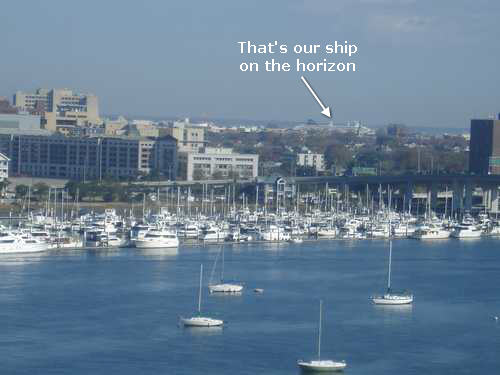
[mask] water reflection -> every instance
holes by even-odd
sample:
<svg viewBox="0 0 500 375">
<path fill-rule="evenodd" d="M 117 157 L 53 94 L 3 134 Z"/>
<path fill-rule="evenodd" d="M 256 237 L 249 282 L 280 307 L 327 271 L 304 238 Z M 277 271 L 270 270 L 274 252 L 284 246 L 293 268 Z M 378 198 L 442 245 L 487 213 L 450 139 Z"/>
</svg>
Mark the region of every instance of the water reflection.
<svg viewBox="0 0 500 375">
<path fill-rule="evenodd" d="M 223 331 L 224 328 L 222 326 L 204 327 L 188 327 L 184 326 L 183 329 L 184 333 L 194 336 L 210 336 L 221 335 Z"/>
<path fill-rule="evenodd" d="M 242 296 L 243 292 L 233 292 L 231 293 L 209 293 L 210 298 L 211 297 L 222 298 L 226 298 L 237 297 Z"/>
<path fill-rule="evenodd" d="M 26 253 L 4 254 L 0 254 L 0 266 L 11 266 L 22 265 L 39 262 L 48 256 L 49 252 L 45 252 L 33 253 Z"/>
<path fill-rule="evenodd" d="M 387 314 L 395 313 L 396 314 L 411 314 L 413 310 L 413 304 L 407 304 L 403 305 L 373 305 L 376 311 L 378 311 Z"/>
<path fill-rule="evenodd" d="M 121 255 L 120 248 L 86 248 L 87 255 L 92 257 L 116 257 Z"/>
<path fill-rule="evenodd" d="M 157 259 L 163 259 L 170 258 L 178 256 L 178 248 L 152 248 L 148 249 L 142 248 L 144 249 L 135 249 L 138 250 L 140 254 L 149 257 L 153 257 Z"/>
</svg>

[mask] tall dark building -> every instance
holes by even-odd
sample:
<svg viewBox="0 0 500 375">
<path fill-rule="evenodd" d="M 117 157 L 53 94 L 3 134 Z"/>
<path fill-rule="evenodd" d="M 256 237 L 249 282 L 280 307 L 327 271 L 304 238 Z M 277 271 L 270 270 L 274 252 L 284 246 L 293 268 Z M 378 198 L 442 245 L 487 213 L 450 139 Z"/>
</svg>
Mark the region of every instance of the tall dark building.
<svg viewBox="0 0 500 375">
<path fill-rule="evenodd" d="M 471 173 L 482 175 L 491 174 L 500 174 L 500 120 L 488 119 L 476 119 L 471 120 L 470 137 L 469 171 Z"/>
</svg>

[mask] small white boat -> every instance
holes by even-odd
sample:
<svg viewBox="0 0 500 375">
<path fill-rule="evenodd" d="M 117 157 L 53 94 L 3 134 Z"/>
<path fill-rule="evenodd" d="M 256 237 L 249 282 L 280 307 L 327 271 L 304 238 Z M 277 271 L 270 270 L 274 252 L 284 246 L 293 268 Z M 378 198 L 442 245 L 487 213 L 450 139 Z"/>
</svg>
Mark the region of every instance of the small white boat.
<svg viewBox="0 0 500 375">
<path fill-rule="evenodd" d="M 202 285 L 203 265 L 200 265 L 200 281 L 199 285 L 198 308 L 198 315 L 193 317 L 187 318 L 180 317 L 180 319 L 184 326 L 191 327 L 219 327 L 224 324 L 223 320 L 216 319 L 208 317 L 201 316 L 201 305 Z"/>
<path fill-rule="evenodd" d="M 336 237 L 337 233 L 337 232 L 336 228 L 332 227 L 331 228 L 325 227 L 321 227 L 317 230 L 316 235 L 319 237 L 328 237 L 326 238 Z"/>
<path fill-rule="evenodd" d="M 474 223 L 470 222 L 464 220 L 461 224 L 453 228 L 453 230 L 451 233 L 451 237 L 462 239 L 476 238 L 480 238 L 482 234 L 481 228 L 480 228 L 476 225 Z"/>
<path fill-rule="evenodd" d="M 291 239 L 290 233 L 285 231 L 285 229 L 280 227 L 276 225 L 270 225 L 268 229 L 261 232 L 261 239 L 265 241 L 287 241 Z"/>
<path fill-rule="evenodd" d="M 45 251 L 49 249 L 49 244 L 43 241 L 33 238 L 30 234 L 26 234 L 22 235 L 11 232 L 0 232 L 0 254 L 13 253 L 28 253 L 41 252 Z"/>
<path fill-rule="evenodd" d="M 341 371 L 346 368 L 347 365 L 345 361 L 321 360 L 321 344 L 322 322 L 322 300 L 320 300 L 319 324 L 318 335 L 318 360 L 313 360 L 307 361 L 301 360 L 297 361 L 297 365 L 304 371 L 311 372 L 326 372 Z"/>
<path fill-rule="evenodd" d="M 450 231 L 447 230 L 437 225 L 430 223 L 432 224 L 420 226 L 413 234 L 411 238 L 422 240 L 427 239 L 446 239 L 450 237 Z"/>
<path fill-rule="evenodd" d="M 264 289 L 260 288 L 255 288 L 254 291 L 256 293 L 263 293 L 264 291 Z"/>
<path fill-rule="evenodd" d="M 212 226 L 208 228 L 207 228 L 200 234 L 199 239 L 200 240 L 206 242 L 216 242 L 223 241 L 227 237 L 227 233 L 223 230 L 219 228 L 216 226 Z"/>
<path fill-rule="evenodd" d="M 411 304 L 413 301 L 413 295 L 409 293 L 405 292 L 396 293 L 391 290 L 391 276 L 392 254 L 392 239 L 390 242 L 389 260 L 388 277 L 388 284 L 386 293 L 382 295 L 374 296 L 372 298 L 373 303 L 379 305 L 398 305 Z"/>
<path fill-rule="evenodd" d="M 289 242 L 297 244 L 299 244 L 303 243 L 303 239 L 299 237 L 293 237 L 295 238 L 291 238 L 289 241 Z"/>
<path fill-rule="evenodd" d="M 173 248 L 179 246 L 179 241 L 176 234 L 162 229 L 160 230 L 150 230 L 143 236 L 145 237 L 135 239 L 134 243 L 136 248 Z"/>
</svg>

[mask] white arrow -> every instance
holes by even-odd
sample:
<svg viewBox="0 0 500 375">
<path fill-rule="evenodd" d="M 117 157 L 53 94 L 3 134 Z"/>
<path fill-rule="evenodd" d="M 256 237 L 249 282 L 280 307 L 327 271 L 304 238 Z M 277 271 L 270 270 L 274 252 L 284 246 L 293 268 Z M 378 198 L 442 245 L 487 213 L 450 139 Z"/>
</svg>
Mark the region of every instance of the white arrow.
<svg viewBox="0 0 500 375">
<path fill-rule="evenodd" d="M 304 76 L 301 76 L 301 79 L 312 95 L 321 107 L 322 109 L 321 113 L 326 116 L 326 117 L 331 118 L 331 116 L 330 107 L 325 107 L 321 100 L 320 99 L 307 81 Z"/>
</svg>

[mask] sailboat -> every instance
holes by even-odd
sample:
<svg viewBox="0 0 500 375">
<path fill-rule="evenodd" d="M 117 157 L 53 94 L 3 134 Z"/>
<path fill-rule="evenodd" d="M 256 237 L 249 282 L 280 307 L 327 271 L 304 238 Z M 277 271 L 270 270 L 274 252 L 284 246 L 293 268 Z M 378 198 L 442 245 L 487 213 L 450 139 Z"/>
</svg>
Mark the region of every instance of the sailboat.
<svg viewBox="0 0 500 375">
<path fill-rule="evenodd" d="M 202 285 L 203 266 L 201 263 L 200 268 L 199 294 L 198 297 L 198 315 L 190 318 L 181 318 L 181 322 L 186 326 L 193 327 L 214 327 L 221 326 L 225 323 L 221 320 L 201 316 L 201 307 Z"/>
<path fill-rule="evenodd" d="M 345 361 L 321 360 L 321 347 L 322 325 L 322 300 L 320 300 L 319 322 L 318 343 L 318 359 L 316 360 L 307 361 L 299 360 L 297 363 L 300 368 L 305 371 L 314 372 L 325 372 L 340 371 L 344 369 L 347 365 Z"/>
<path fill-rule="evenodd" d="M 224 246 L 221 247 L 222 260 L 220 282 L 216 284 L 210 284 L 209 289 L 210 293 L 240 293 L 243 289 L 243 285 L 236 283 L 230 283 L 224 282 Z M 218 256 L 217 255 L 214 265 L 214 271 L 215 268 Z"/>
<path fill-rule="evenodd" d="M 374 304 L 383 305 L 398 305 L 411 304 L 413 301 L 413 295 L 409 293 L 405 292 L 396 293 L 392 291 L 391 286 L 391 277 L 392 255 L 392 239 L 390 242 L 388 277 L 387 292 L 383 295 L 375 296 L 371 297 Z"/>
</svg>

